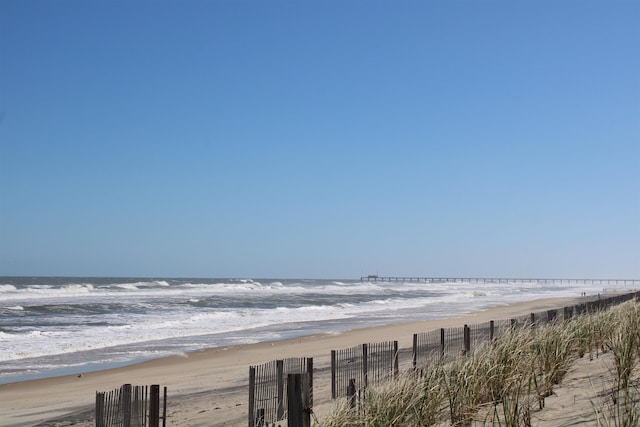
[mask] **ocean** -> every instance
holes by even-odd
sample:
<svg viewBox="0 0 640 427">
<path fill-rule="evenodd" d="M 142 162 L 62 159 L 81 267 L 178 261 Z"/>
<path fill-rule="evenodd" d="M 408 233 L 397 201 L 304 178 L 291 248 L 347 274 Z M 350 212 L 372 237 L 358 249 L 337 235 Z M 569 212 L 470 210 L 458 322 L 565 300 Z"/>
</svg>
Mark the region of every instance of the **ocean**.
<svg viewBox="0 0 640 427">
<path fill-rule="evenodd" d="M 418 320 L 444 318 L 519 301 L 551 297 L 578 296 L 583 292 L 590 294 L 603 292 L 603 284 L 532 281 L 475 283 L 469 281 L 447 282 L 382 282 L 350 280 L 210 279 L 139 278 L 0 277 L 0 383 L 4 383 L 99 370 L 202 349 L 275 340 L 317 333 L 333 333 L 355 328 Z"/>
</svg>

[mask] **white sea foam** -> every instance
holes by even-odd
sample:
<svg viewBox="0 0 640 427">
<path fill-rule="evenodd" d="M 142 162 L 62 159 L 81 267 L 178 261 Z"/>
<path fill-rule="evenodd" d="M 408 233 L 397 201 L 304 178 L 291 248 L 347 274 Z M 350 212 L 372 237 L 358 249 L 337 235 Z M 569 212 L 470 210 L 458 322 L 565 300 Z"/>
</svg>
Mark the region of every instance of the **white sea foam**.
<svg viewBox="0 0 640 427">
<path fill-rule="evenodd" d="M 118 284 L 114 285 L 115 287 L 123 289 L 133 290 L 137 290 L 139 289 L 137 285 L 135 284 L 129 283 L 125 283 L 127 284 Z"/>
<path fill-rule="evenodd" d="M 0 357 L 1 361 L 85 351 L 139 343 L 185 337 L 227 333 L 235 331 L 246 330 L 277 324 L 300 321 L 317 321 L 342 318 L 348 316 L 343 310 L 335 307 L 314 306 L 294 308 L 284 307 L 267 310 L 255 310 L 221 311 L 198 313 L 187 317 L 184 313 L 160 313 L 154 316 L 149 314 L 138 316 L 131 316 L 126 324 L 105 326 L 96 328 L 83 328 L 79 325 L 77 329 L 70 329 L 65 332 L 59 332 L 35 330 L 24 334 L 13 334 L 8 340 L 3 337 L 3 341 L 8 341 Z"/>
</svg>

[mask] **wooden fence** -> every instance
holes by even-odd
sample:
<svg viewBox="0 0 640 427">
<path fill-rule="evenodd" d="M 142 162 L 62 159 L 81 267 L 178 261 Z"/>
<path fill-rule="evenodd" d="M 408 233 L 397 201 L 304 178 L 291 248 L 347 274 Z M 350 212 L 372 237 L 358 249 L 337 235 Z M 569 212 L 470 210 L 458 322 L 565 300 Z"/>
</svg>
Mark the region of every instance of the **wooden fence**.
<svg viewBox="0 0 640 427">
<path fill-rule="evenodd" d="M 485 342 L 489 342 L 493 339 L 493 335 L 495 332 L 495 322 L 491 321 L 482 323 L 469 326 L 469 348 L 476 348 Z"/>
<path fill-rule="evenodd" d="M 600 297 L 571 306 L 564 307 L 559 309 L 542 311 L 505 320 L 495 321 L 463 327 L 445 328 L 438 330 L 414 334 L 413 339 L 413 350 L 412 363 L 413 367 L 423 366 L 443 357 L 450 357 L 466 353 L 486 342 L 490 341 L 516 328 L 523 327 L 533 327 L 551 322 L 569 320 L 574 316 L 599 311 L 635 298 L 640 298 L 640 292 L 636 292 L 604 298 Z"/>
<path fill-rule="evenodd" d="M 313 358 L 289 358 L 249 367 L 249 394 L 248 423 L 249 427 L 255 427 L 264 426 L 287 419 L 289 410 L 289 401 L 296 404 L 296 413 L 299 400 L 295 396 L 303 395 L 302 410 L 311 408 L 313 403 Z M 293 386 L 301 392 L 289 390 Z"/>
<path fill-rule="evenodd" d="M 347 396 L 352 396 L 356 393 L 362 393 L 368 385 L 387 379 L 398 374 L 398 341 L 393 341 L 370 344 L 363 344 L 351 348 L 331 351 L 331 376 L 332 398 Z"/>
<path fill-rule="evenodd" d="M 161 409 L 160 402 L 160 385 L 144 386 L 133 386 L 128 383 L 119 388 L 108 392 L 96 392 L 96 427 L 159 427 L 162 418 L 162 427 L 166 426 L 166 412 L 167 388 L 164 386 L 163 404 Z"/>
</svg>

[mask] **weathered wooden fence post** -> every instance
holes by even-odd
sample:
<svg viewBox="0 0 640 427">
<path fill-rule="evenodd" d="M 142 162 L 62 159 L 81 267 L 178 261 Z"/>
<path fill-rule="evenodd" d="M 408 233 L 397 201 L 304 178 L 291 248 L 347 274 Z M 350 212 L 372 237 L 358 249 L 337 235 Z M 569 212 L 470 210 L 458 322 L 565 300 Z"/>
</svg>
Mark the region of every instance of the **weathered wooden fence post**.
<svg viewBox="0 0 640 427">
<path fill-rule="evenodd" d="M 301 378 L 302 380 L 302 385 L 301 396 L 303 407 L 303 427 L 311 427 L 311 414 L 313 410 L 313 383 L 311 370 L 308 370 L 307 373 L 302 374 Z M 311 366 L 314 364 L 311 360 Z"/>
<path fill-rule="evenodd" d="M 350 408 L 354 408 L 356 404 L 356 390 L 355 379 L 350 379 L 348 384 L 347 393 L 348 398 L 350 403 Z"/>
<path fill-rule="evenodd" d="M 368 345 L 363 343 L 362 348 L 362 364 L 363 386 L 363 390 L 366 390 L 368 385 Z"/>
<path fill-rule="evenodd" d="M 412 362 L 412 366 L 415 370 L 417 364 L 417 360 L 418 342 L 418 334 L 414 332 L 413 337 L 413 345 Z"/>
<path fill-rule="evenodd" d="M 394 339 L 393 347 L 394 346 L 393 365 L 393 369 L 394 375 L 393 373 L 394 378 L 397 378 L 399 374 L 399 356 L 398 341 Z"/>
<path fill-rule="evenodd" d="M 255 418 L 254 420 L 255 412 L 255 367 L 250 366 L 249 371 L 249 391 L 248 414 L 248 427 L 255 427 Z"/>
<path fill-rule="evenodd" d="M 337 389 L 336 382 L 336 350 L 331 350 L 331 389 L 332 399 L 336 399 L 337 392 L 336 387 Z"/>
<path fill-rule="evenodd" d="M 308 380 L 306 388 L 308 392 L 306 402 L 306 404 L 310 410 L 313 408 L 313 358 L 306 358 L 307 366 L 307 376 Z"/>
<path fill-rule="evenodd" d="M 165 386 L 163 390 L 163 413 L 162 417 L 163 421 L 163 427 L 166 427 L 167 411 L 166 412 L 167 402 L 167 387 Z"/>
<path fill-rule="evenodd" d="M 120 398 L 121 398 L 123 422 L 123 427 L 131 427 L 131 394 L 132 388 L 131 384 L 126 384 L 122 386 L 122 390 Z"/>
<path fill-rule="evenodd" d="M 96 427 L 104 427 L 104 420 L 105 396 L 105 392 L 96 392 Z"/>
<path fill-rule="evenodd" d="M 150 389 L 149 414 L 149 427 L 159 427 L 160 403 L 160 385 L 151 385 Z"/>
<path fill-rule="evenodd" d="M 463 334 L 464 354 L 467 355 L 470 353 L 470 328 L 465 323 L 463 330 Z"/>
<path fill-rule="evenodd" d="M 303 385 L 302 374 L 288 374 L 287 383 L 287 387 L 288 427 L 310 427 L 310 412 L 305 410 L 303 402 Z"/>
<path fill-rule="evenodd" d="M 276 369 L 277 391 L 277 420 L 283 419 L 284 415 L 284 360 L 276 360 Z"/>
<path fill-rule="evenodd" d="M 490 320 L 489 324 L 490 334 L 490 339 L 491 343 L 494 339 L 495 333 L 495 324 L 494 320 Z"/>
<path fill-rule="evenodd" d="M 535 327 L 536 318 L 535 317 L 535 313 L 531 312 L 533 313 L 530 313 L 530 321 L 532 329 L 534 327 Z"/>
<path fill-rule="evenodd" d="M 445 330 L 446 329 L 442 328 L 440 330 L 440 343 L 441 357 L 444 357 L 445 353 Z"/>
</svg>

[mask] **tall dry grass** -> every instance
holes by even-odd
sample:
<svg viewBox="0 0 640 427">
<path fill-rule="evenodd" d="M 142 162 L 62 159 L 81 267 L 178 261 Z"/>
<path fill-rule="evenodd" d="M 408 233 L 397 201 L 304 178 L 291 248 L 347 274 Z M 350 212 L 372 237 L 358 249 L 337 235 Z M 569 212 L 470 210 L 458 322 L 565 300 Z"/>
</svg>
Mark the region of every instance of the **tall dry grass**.
<svg viewBox="0 0 640 427">
<path fill-rule="evenodd" d="M 640 306 L 631 303 L 623 305 L 613 313 L 611 320 L 611 331 L 603 340 L 604 347 L 613 354 L 612 378 L 610 382 L 610 390 L 604 394 L 604 400 L 598 403 L 593 403 L 598 427 L 636 427 L 640 425 L 640 385 L 638 379 L 633 380 L 633 374 L 640 359 Z"/>
<path fill-rule="evenodd" d="M 345 398 L 336 403 L 331 414 L 320 421 L 322 427 L 342 427 L 365 426 L 375 427 L 451 425 L 457 427 L 476 425 L 507 426 L 531 426 L 533 413 L 543 409 L 545 400 L 566 375 L 573 361 L 587 354 L 592 357 L 603 351 L 613 352 L 615 362 L 611 397 L 607 404 L 595 407 L 598 425 L 604 427 L 627 427 L 640 425 L 640 412 L 638 386 L 632 380 L 632 373 L 640 357 L 640 307 L 635 303 L 629 302 L 608 311 L 575 317 L 568 322 L 562 321 L 541 326 L 517 328 L 476 349 L 469 354 L 449 361 L 442 359 L 417 371 L 410 371 L 366 391 L 366 397 L 353 408 Z"/>
</svg>

